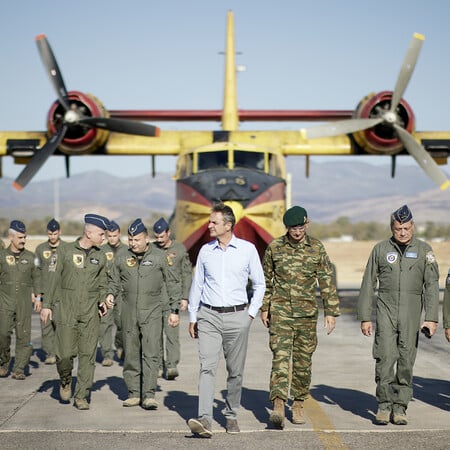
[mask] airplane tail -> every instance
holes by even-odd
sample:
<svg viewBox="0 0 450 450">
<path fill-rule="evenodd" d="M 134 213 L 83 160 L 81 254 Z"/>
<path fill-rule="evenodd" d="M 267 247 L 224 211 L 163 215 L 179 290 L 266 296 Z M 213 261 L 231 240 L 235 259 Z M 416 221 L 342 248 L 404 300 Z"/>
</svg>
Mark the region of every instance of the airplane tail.
<svg viewBox="0 0 450 450">
<path fill-rule="evenodd" d="M 237 86 L 236 73 L 237 75 L 235 56 L 234 22 L 233 12 L 228 10 L 227 21 L 226 41 L 225 62 L 224 92 L 222 119 L 222 129 L 225 131 L 237 131 L 239 126 L 239 120 L 237 100 Z"/>
</svg>

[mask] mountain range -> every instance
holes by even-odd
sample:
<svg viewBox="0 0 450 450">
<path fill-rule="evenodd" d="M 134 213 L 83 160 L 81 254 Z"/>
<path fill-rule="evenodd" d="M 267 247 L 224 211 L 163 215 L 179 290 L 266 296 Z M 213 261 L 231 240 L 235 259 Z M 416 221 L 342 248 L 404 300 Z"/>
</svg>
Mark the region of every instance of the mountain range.
<svg viewBox="0 0 450 450">
<path fill-rule="evenodd" d="M 351 160 L 325 161 L 315 158 L 310 165 L 310 177 L 305 177 L 305 158 L 288 157 L 286 163 L 291 177 L 292 203 L 304 206 L 311 220 L 320 223 L 330 223 L 340 217 L 346 217 L 352 222 L 388 222 L 390 213 L 405 203 L 409 205 L 417 223 L 433 222 L 438 223 L 450 223 L 450 189 L 441 192 L 416 165 L 403 165 L 398 167 L 396 177 L 391 179 L 389 164 L 375 165 L 368 162 Z M 34 181 L 20 193 L 12 187 L 12 178 L 0 178 L 0 217 L 20 219 L 26 221 L 56 216 L 63 220 L 81 220 L 86 212 L 96 212 L 122 223 L 127 223 L 137 217 L 148 218 L 155 214 L 168 216 L 172 213 L 175 202 L 175 182 L 170 173 L 158 173 L 154 179 L 150 174 L 127 178 L 118 177 L 102 171 L 90 171 L 67 178 L 45 181 Z"/>
</svg>

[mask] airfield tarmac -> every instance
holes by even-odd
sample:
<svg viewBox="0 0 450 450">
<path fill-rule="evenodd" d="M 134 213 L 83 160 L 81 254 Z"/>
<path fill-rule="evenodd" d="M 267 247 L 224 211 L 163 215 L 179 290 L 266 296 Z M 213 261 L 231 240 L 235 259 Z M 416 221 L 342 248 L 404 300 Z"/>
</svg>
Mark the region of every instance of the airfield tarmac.
<svg viewBox="0 0 450 450">
<path fill-rule="evenodd" d="M 156 398 L 160 405 L 157 411 L 121 407 L 127 393 L 122 377 L 122 366 L 116 361 L 113 367 L 102 367 L 98 358 L 89 411 L 79 411 L 70 404 L 59 403 L 59 387 L 56 367 L 43 365 L 38 315 L 33 314 L 32 341 L 34 350 L 27 379 L 23 381 L 0 377 L 0 449 L 89 449 L 100 448 L 119 449 L 152 448 L 303 449 L 381 449 L 448 449 L 450 440 L 450 344 L 445 340 L 441 322 L 437 334 L 430 341 L 420 335 L 414 380 L 414 398 L 408 410 L 409 425 L 403 426 L 378 426 L 373 424 L 376 408 L 374 374 L 374 362 L 371 356 L 372 339 L 362 336 L 354 312 L 363 268 L 372 245 L 368 244 L 360 251 L 330 242 L 326 248 L 337 265 L 342 314 L 332 335 L 328 336 L 318 321 L 319 346 L 314 356 L 311 397 L 305 404 L 306 425 L 293 425 L 290 421 L 290 412 L 288 408 L 286 425 L 283 431 L 273 429 L 267 419 L 272 406 L 267 399 L 271 361 L 267 331 L 258 318 L 252 323 L 239 422 L 241 431 L 239 435 L 226 435 L 221 411 L 224 407 L 225 369 L 222 361 L 218 371 L 212 440 L 193 438 L 185 421 L 196 416 L 198 369 L 197 343 L 188 336 L 188 315 L 182 312 L 180 330 L 182 360 L 179 365 L 180 375 L 174 382 L 159 378 Z M 352 263 L 342 264 L 342 256 Z M 442 255 L 449 250 L 444 246 Z"/>
</svg>

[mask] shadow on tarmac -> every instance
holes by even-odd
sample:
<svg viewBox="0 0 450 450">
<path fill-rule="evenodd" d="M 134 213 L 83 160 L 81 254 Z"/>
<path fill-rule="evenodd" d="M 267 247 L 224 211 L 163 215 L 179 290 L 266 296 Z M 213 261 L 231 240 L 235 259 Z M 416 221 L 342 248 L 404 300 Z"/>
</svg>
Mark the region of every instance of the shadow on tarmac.
<svg viewBox="0 0 450 450">
<path fill-rule="evenodd" d="M 377 403 L 375 397 L 364 392 L 352 389 L 341 388 L 325 385 L 312 386 L 310 393 L 315 400 L 322 403 L 330 404 L 334 404 L 338 406 L 342 409 L 350 412 L 354 415 L 362 417 L 362 418 L 373 422 L 377 407 Z"/>
<path fill-rule="evenodd" d="M 450 411 L 450 399 L 449 395 L 450 391 L 450 381 L 446 381 L 441 379 L 426 378 L 413 376 L 413 380 L 414 398 L 430 405 L 441 409 L 445 411 Z"/>
</svg>

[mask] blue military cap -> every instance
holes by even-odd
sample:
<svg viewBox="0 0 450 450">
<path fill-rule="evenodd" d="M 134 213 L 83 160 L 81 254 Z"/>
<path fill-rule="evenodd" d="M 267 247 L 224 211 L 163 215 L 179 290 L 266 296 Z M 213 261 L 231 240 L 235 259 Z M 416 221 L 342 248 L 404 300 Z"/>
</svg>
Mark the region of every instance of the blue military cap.
<svg viewBox="0 0 450 450">
<path fill-rule="evenodd" d="M 115 221 L 111 220 L 110 223 L 108 230 L 112 232 L 116 231 L 120 231 L 120 227 Z"/>
<path fill-rule="evenodd" d="M 110 222 L 109 221 L 106 217 L 95 214 L 86 214 L 84 218 L 84 222 L 87 224 L 91 224 L 96 226 L 104 230 L 107 230 L 109 226 Z"/>
<path fill-rule="evenodd" d="M 128 231 L 128 235 L 131 236 L 135 236 L 143 232 L 147 232 L 147 230 L 145 226 L 140 218 L 138 218 L 129 226 Z"/>
<path fill-rule="evenodd" d="M 60 230 L 60 223 L 53 218 L 48 222 L 47 226 L 47 230 L 53 232 Z"/>
<path fill-rule="evenodd" d="M 163 218 L 162 217 L 156 221 L 153 227 L 153 231 L 156 233 L 161 233 L 168 230 L 169 229 L 169 225 L 167 221 Z"/>
<path fill-rule="evenodd" d="M 400 223 L 401 224 L 411 221 L 413 217 L 412 213 L 407 205 L 404 205 L 392 213 L 392 219 Z"/>
<path fill-rule="evenodd" d="M 26 233 L 26 227 L 24 223 L 18 220 L 12 220 L 9 228 L 17 232 L 22 233 Z"/>
</svg>

